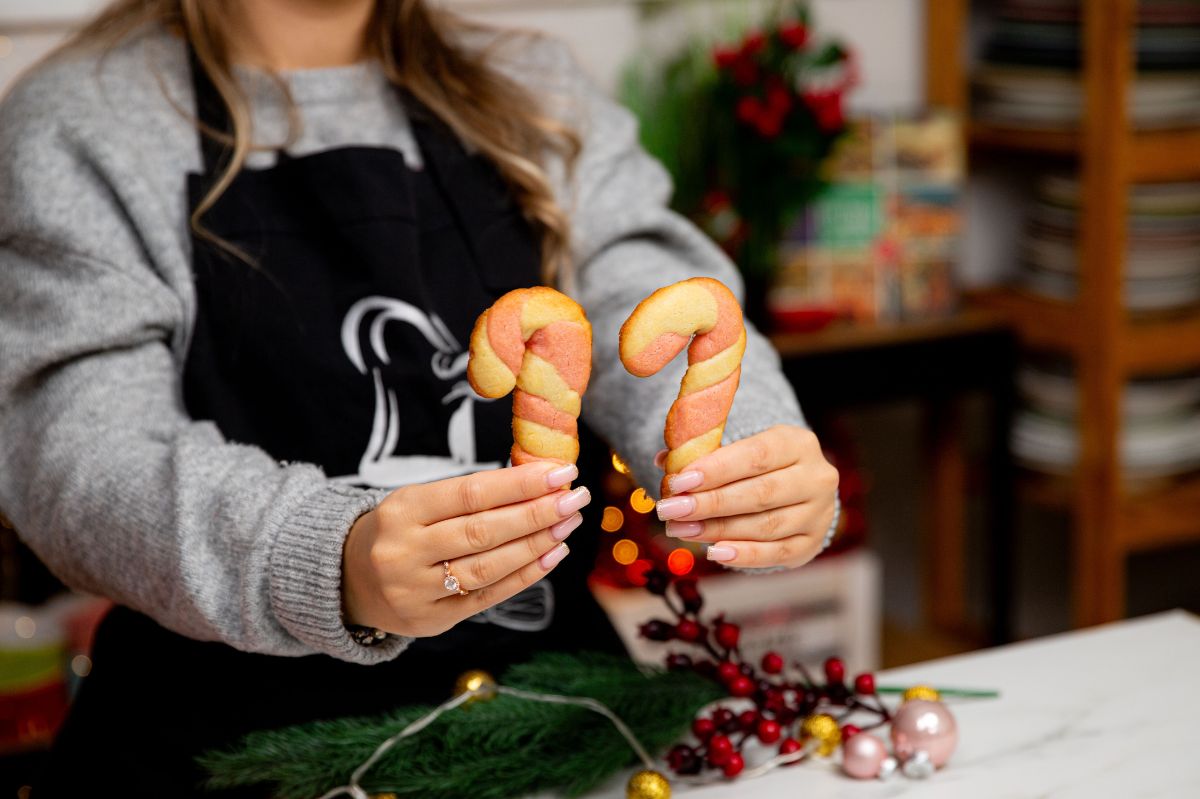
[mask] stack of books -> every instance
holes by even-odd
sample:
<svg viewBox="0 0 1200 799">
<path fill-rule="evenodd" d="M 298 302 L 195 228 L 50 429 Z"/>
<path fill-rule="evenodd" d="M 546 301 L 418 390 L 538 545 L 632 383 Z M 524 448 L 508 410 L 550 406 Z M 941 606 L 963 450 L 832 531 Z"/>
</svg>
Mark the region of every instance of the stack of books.
<svg viewBox="0 0 1200 799">
<path fill-rule="evenodd" d="M 973 79 L 973 113 L 976 120 L 1009 127 L 1066 131 L 1078 127 L 1083 114 L 1084 94 L 1080 76 L 1081 54 L 1081 0 L 1005 0 L 999 4 L 995 25 L 986 41 L 981 64 Z M 1138 5 L 1136 51 L 1138 76 L 1132 88 L 1130 118 L 1139 129 L 1160 129 L 1200 124 L 1200 3 L 1193 0 L 1143 0 Z"/>
<path fill-rule="evenodd" d="M 1132 311 L 1147 312 L 1172 311 L 1200 302 L 1200 183 L 1133 184 L 1128 202 L 1128 248 L 1125 266 L 1125 306 Z M 1079 258 L 1077 250 L 1080 196 L 1078 181 L 1070 177 L 1051 176 L 1042 180 L 1030 213 L 1021 250 L 1019 280 L 1025 288 L 1041 296 L 1065 300 L 1075 299 L 1078 289 Z"/>
<path fill-rule="evenodd" d="M 884 115 L 855 119 L 823 168 L 829 182 L 789 232 L 780 246 L 780 270 L 767 302 L 780 330 L 792 326 L 790 320 L 820 311 L 861 322 L 893 321 L 949 314 L 957 305 L 959 297 L 953 274 L 960 248 L 962 187 L 965 173 L 961 120 L 947 112 L 935 111 L 914 116 Z"/>
</svg>

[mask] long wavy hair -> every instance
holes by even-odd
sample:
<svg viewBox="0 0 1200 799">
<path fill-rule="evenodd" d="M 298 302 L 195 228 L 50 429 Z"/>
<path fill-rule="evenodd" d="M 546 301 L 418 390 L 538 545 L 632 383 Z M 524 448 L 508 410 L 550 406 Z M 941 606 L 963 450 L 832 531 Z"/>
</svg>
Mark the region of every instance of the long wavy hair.
<svg viewBox="0 0 1200 799">
<path fill-rule="evenodd" d="M 567 215 L 556 201 L 546 169 L 546 158 L 561 157 L 569 170 L 581 148 L 577 133 L 542 111 L 536 97 L 490 63 L 495 51 L 509 36 L 427 4 L 424 0 L 376 0 L 366 42 L 370 56 L 378 59 L 389 81 L 407 91 L 442 121 L 468 146 L 493 162 L 522 212 L 541 242 L 543 277 L 550 283 L 567 255 L 570 232 Z M 227 107 L 233 126 L 232 133 L 202 128 L 203 134 L 220 140 L 233 150 L 227 167 L 195 209 L 189 224 L 199 236 L 213 240 L 203 227 L 203 217 L 239 173 L 254 145 L 249 103 L 231 69 L 229 27 L 232 21 L 224 0 L 115 0 L 72 39 L 68 46 L 114 46 L 142 28 L 158 25 L 185 36 Z M 485 47 L 467 47 L 463 41 L 482 33 L 493 43 Z M 292 113 L 293 138 L 302 121 Z"/>
</svg>

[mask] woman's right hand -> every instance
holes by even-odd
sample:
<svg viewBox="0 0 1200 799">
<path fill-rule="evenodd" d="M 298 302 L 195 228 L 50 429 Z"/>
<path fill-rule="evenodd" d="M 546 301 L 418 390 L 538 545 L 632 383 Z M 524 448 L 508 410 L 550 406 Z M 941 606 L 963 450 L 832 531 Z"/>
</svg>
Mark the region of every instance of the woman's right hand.
<svg viewBox="0 0 1200 799">
<path fill-rule="evenodd" d="M 562 489 L 579 475 L 575 466 L 538 462 L 398 489 L 354 523 L 344 546 L 342 592 L 345 623 L 380 629 L 400 636 L 423 637 L 438 635 L 465 619 L 510 598 L 547 575 L 569 552 L 563 540 L 583 521 L 578 511 L 592 500 L 587 488 Z M 469 594 L 450 593 L 444 585 L 444 561 Z"/>
</svg>

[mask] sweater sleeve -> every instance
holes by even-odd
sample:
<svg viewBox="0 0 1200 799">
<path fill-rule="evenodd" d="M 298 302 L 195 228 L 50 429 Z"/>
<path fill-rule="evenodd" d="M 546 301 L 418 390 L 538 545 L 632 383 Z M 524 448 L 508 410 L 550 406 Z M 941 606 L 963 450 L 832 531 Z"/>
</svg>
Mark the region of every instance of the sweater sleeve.
<svg viewBox="0 0 1200 799">
<path fill-rule="evenodd" d="M 637 304 L 654 290 L 697 275 L 719 279 L 742 299 L 743 283 L 733 263 L 699 229 L 667 207 L 673 187 L 665 170 L 640 147 L 635 117 L 596 88 L 564 51 L 562 68 L 568 77 L 567 106 L 569 123 L 583 136 L 583 147 L 563 202 L 573 210 L 572 224 L 574 269 L 565 285 L 583 305 L 593 325 L 595 346 L 592 383 L 584 405 L 584 418 L 616 448 L 630 466 L 639 485 L 656 494 L 662 473 L 653 463 L 654 455 L 664 446 L 663 425 L 687 364 L 681 357 L 652 378 L 636 378 L 625 372 L 618 355 L 618 330 Z M 742 379 L 727 424 L 724 441 L 728 443 L 756 434 L 776 424 L 804 424 L 794 392 L 782 373 L 778 354 L 761 334 L 748 324 Z"/>
<path fill-rule="evenodd" d="M 342 544 L 351 524 L 376 503 L 379 495 L 333 484 L 315 466 L 278 464 L 261 450 L 225 441 L 213 424 L 191 421 L 182 404 L 178 353 L 190 322 L 179 297 L 150 262 L 145 237 L 179 236 L 179 222 L 159 218 L 132 176 L 108 180 L 111 141 L 83 130 L 88 109 L 55 107 L 51 92 L 63 85 L 19 87 L 0 110 L 0 509 L 40 558 L 69 586 L 112 598 L 191 638 L 224 642 L 245 651 L 288 656 L 324 653 L 350 662 L 371 663 L 397 656 L 408 641 L 394 638 L 370 649 L 354 643 L 343 625 L 340 598 Z"/>
</svg>

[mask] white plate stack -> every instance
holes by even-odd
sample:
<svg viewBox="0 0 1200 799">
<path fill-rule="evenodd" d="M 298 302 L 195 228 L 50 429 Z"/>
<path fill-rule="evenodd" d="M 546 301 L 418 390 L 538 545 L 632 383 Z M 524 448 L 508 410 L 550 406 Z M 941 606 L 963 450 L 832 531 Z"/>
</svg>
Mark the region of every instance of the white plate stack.
<svg viewBox="0 0 1200 799">
<path fill-rule="evenodd" d="M 1071 130 L 1078 127 L 1083 116 L 1084 94 L 1082 79 L 1077 71 L 992 65 L 983 65 L 975 73 L 973 79 L 973 117 L 977 120 L 1004 127 L 1035 130 Z M 1170 129 L 1200 124 L 1200 76 L 1192 72 L 1162 75 L 1140 74 L 1133 83 L 1130 98 L 1130 119 L 1135 127 L 1142 130 Z"/>
<path fill-rule="evenodd" d="M 1004 127 L 1053 130 L 1077 129 L 1084 111 L 1084 93 L 1080 67 L 1082 60 L 1081 0 L 1002 0 L 997 4 L 994 24 L 987 39 L 973 83 L 973 118 Z M 1138 73 L 1132 87 L 1130 116 L 1136 128 L 1159 129 L 1200 124 L 1200 4 L 1192 0 L 1143 0 L 1137 4 L 1137 31 L 1135 43 Z"/>
<path fill-rule="evenodd" d="M 1128 206 L 1128 247 L 1125 268 L 1125 306 L 1134 312 L 1173 311 L 1200 302 L 1200 183 L 1134 184 L 1130 190 Z M 1021 251 L 1019 281 L 1030 291 L 1049 298 L 1071 300 L 1077 296 L 1079 278 L 1078 239 L 1079 207 L 1079 184 L 1074 178 L 1051 176 L 1042 181 L 1029 218 Z"/>
<path fill-rule="evenodd" d="M 1175 476 L 1200 469 L 1200 374 L 1189 374 L 1133 380 L 1127 384 L 1123 394 L 1120 451 L 1123 475 L 1130 481 L 1153 480 Z M 1014 456 L 1025 466 L 1034 470 L 1059 475 L 1069 475 L 1076 465 L 1079 449 L 1077 384 L 1067 365 L 1056 363 L 1026 363 L 1018 372 L 1018 390 L 1022 406 L 1016 416 L 1012 440 Z"/>
</svg>

